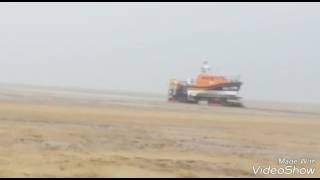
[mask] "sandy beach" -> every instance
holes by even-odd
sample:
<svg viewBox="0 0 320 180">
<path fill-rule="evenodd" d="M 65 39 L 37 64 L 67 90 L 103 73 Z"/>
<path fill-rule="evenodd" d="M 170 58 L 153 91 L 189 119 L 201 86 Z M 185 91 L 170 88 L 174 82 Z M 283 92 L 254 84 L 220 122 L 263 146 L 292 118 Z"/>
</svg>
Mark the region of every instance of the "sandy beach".
<svg viewBox="0 0 320 180">
<path fill-rule="evenodd" d="M 307 106 L 273 106 L 274 108 L 260 107 L 256 104 L 245 108 L 232 108 L 183 104 L 167 103 L 165 98 L 161 97 L 138 98 L 133 94 L 127 96 L 104 93 L 78 93 L 70 91 L 63 92 L 56 90 L 48 90 L 33 88 L 1 86 L 0 91 L 0 177 L 256 177 L 320 177 L 320 171 L 320 112 L 318 107 L 301 109 Z M 276 175 L 254 174 L 253 167 L 275 167 L 284 166 L 278 163 L 279 158 L 294 159 L 310 158 L 316 161 L 311 164 L 297 164 L 297 167 L 315 168 L 315 173 L 311 175 L 292 174 L 288 175 Z"/>
</svg>

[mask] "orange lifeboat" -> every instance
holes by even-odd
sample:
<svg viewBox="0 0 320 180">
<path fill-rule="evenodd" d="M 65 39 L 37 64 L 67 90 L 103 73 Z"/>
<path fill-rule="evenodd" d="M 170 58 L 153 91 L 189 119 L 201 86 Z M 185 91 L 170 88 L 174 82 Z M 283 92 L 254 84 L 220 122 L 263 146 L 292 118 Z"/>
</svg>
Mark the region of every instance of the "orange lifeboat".
<svg viewBox="0 0 320 180">
<path fill-rule="evenodd" d="M 224 76 L 217 76 L 205 73 L 202 73 L 198 75 L 195 82 L 195 86 L 201 88 L 207 88 L 211 86 L 214 86 L 219 84 L 223 84 L 228 82 Z"/>
</svg>

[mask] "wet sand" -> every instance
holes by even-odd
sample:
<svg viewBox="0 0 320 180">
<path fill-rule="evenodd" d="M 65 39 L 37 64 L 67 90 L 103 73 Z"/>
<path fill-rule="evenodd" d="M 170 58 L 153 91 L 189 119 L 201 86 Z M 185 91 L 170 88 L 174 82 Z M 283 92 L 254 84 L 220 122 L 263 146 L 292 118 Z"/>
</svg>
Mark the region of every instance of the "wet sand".
<svg viewBox="0 0 320 180">
<path fill-rule="evenodd" d="M 316 163 L 302 166 L 306 168 L 314 167 L 316 170 L 314 175 L 268 175 L 258 174 L 257 177 L 320 177 L 320 115 L 317 107 L 295 106 L 261 106 L 256 102 L 244 109 L 235 108 L 213 107 L 197 105 L 167 103 L 165 97 L 149 95 L 145 97 L 135 94 L 118 94 L 103 92 L 81 92 L 43 89 L 39 88 L 0 86 L 0 177 L 255 177 L 252 166 L 279 166 L 278 158 L 296 159 L 303 158 L 315 159 Z"/>
</svg>

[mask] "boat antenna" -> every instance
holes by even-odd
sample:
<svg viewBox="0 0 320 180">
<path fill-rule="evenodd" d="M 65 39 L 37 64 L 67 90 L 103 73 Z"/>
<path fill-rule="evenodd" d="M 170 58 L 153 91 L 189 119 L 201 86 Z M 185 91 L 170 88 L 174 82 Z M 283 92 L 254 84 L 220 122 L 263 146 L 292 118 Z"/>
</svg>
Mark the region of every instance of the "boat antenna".
<svg viewBox="0 0 320 180">
<path fill-rule="evenodd" d="M 209 65 L 207 60 L 204 60 L 203 64 L 201 68 L 201 69 L 203 73 L 207 73 L 211 71 L 211 69 L 210 65 Z"/>
</svg>

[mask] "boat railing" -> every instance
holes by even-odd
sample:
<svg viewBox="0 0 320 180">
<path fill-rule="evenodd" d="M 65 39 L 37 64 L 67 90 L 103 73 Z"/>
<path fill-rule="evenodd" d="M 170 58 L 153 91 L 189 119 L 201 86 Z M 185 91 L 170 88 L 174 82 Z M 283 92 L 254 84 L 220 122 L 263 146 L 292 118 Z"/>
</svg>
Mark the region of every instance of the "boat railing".
<svg viewBox="0 0 320 180">
<path fill-rule="evenodd" d="M 240 75 L 236 75 L 238 76 L 232 76 L 228 78 L 229 81 L 234 82 L 239 82 L 240 80 Z"/>
</svg>

